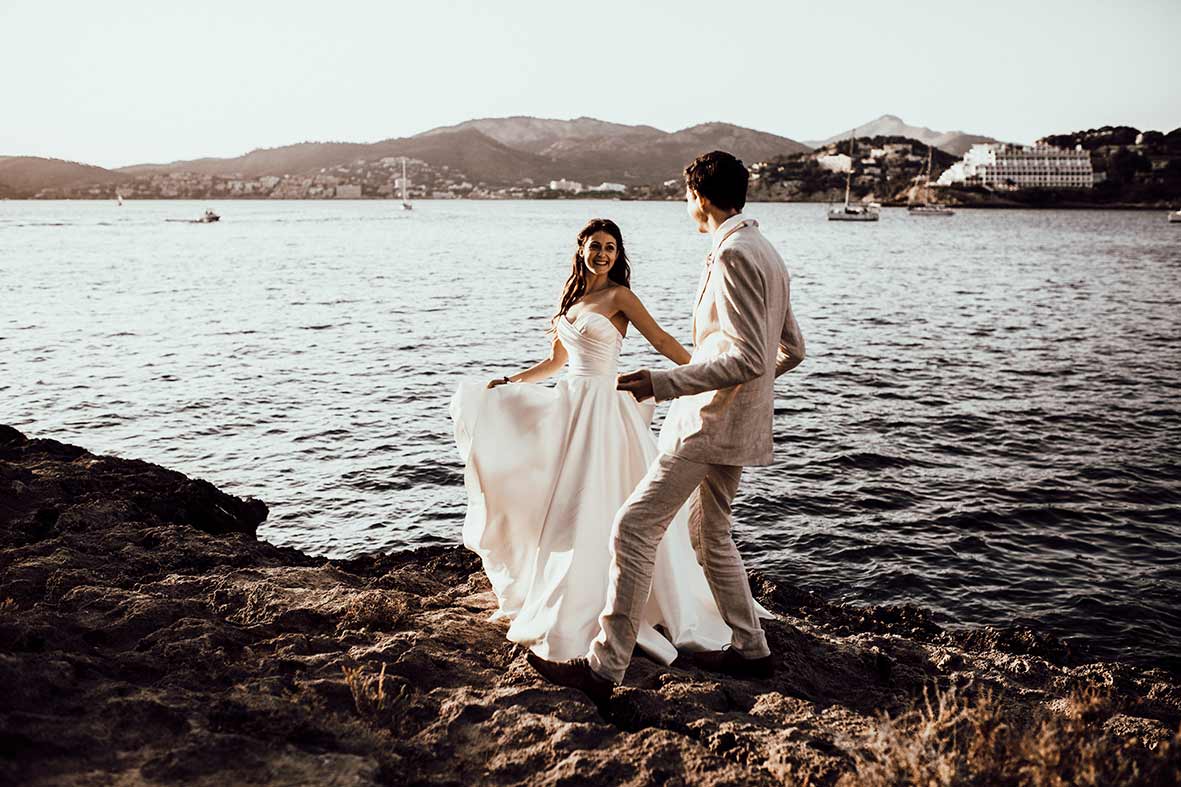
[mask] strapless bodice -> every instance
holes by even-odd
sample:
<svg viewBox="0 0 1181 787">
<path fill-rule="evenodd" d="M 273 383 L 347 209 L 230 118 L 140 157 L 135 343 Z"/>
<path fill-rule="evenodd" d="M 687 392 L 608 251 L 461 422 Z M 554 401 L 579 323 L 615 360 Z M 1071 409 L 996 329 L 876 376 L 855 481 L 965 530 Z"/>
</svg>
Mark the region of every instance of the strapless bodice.
<svg viewBox="0 0 1181 787">
<path fill-rule="evenodd" d="M 568 354 L 567 376 L 581 377 L 614 376 L 617 372 L 619 355 L 623 337 L 609 318 L 601 314 L 587 311 L 580 314 L 572 321 L 561 315 L 557 321 L 557 332 Z"/>
</svg>

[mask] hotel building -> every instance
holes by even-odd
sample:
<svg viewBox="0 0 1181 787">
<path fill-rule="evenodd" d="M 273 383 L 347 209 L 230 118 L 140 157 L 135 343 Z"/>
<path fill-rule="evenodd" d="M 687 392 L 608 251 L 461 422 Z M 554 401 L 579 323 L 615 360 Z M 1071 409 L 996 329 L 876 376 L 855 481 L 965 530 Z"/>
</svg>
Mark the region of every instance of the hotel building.
<svg viewBox="0 0 1181 787">
<path fill-rule="evenodd" d="M 1089 189 L 1093 187 L 1095 179 L 1089 153 L 1079 148 L 1068 150 L 1042 144 L 1027 146 L 988 143 L 974 145 L 961 160 L 942 173 L 938 180 L 939 185 L 957 185 L 978 186 L 998 190 L 1039 189 Z"/>
</svg>

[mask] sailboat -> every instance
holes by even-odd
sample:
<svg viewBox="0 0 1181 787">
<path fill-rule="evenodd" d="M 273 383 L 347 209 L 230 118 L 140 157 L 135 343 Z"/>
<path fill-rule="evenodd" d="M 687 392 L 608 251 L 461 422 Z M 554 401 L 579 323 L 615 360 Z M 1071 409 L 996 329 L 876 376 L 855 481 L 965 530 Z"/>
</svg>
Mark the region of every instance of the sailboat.
<svg viewBox="0 0 1181 787">
<path fill-rule="evenodd" d="M 117 205 L 121 207 L 124 203 L 121 193 L 116 192 L 116 197 Z"/>
<path fill-rule="evenodd" d="M 406 158 L 402 156 L 401 200 L 402 202 L 402 208 L 405 210 L 412 210 L 413 207 L 409 200 L 408 191 L 408 180 L 406 172 Z"/>
<path fill-rule="evenodd" d="M 954 210 L 931 199 L 930 177 L 932 162 L 932 147 L 928 144 L 928 160 L 923 173 L 916 177 L 915 184 L 908 197 L 908 213 L 913 216 L 949 216 L 954 215 Z"/>
<path fill-rule="evenodd" d="M 879 220 L 880 206 L 875 203 L 870 203 L 866 205 L 850 205 L 851 180 L 853 172 L 854 146 L 854 138 L 851 134 L 850 143 L 850 165 L 847 173 L 844 205 L 838 208 L 829 207 L 826 218 L 831 221 L 857 221 L 862 222 Z"/>
</svg>

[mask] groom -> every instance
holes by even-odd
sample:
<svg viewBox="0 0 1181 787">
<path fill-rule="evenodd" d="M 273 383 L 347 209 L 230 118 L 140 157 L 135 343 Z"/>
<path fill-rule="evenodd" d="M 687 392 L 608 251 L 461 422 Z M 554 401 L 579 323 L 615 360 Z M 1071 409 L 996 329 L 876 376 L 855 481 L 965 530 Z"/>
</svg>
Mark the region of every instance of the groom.
<svg viewBox="0 0 1181 787">
<path fill-rule="evenodd" d="M 612 530 L 612 556 L 607 601 L 599 621 L 601 630 L 585 658 L 553 663 L 530 654 L 529 663 L 548 681 L 581 689 L 601 704 L 624 677 L 649 595 L 657 548 L 668 526 L 685 501 L 690 499 L 689 528 L 692 544 L 722 616 L 733 632 L 730 648 L 697 656 L 698 665 L 739 677 L 768 677 L 773 672 L 770 651 L 758 620 L 745 569 L 730 532 L 730 508 L 744 466 L 772 463 L 773 380 L 804 360 L 804 341 L 790 306 L 789 276 L 781 257 L 759 231 L 757 222 L 742 214 L 750 175 L 741 162 L 729 153 L 715 151 L 698 157 L 685 168 L 687 210 L 701 233 L 712 233 L 713 247 L 702 272 L 693 319 L 694 350 L 690 364 L 663 371 L 642 370 L 619 376 L 618 389 L 632 392 L 637 399 L 674 400 L 660 434 L 660 454 L 617 515 Z"/>
</svg>

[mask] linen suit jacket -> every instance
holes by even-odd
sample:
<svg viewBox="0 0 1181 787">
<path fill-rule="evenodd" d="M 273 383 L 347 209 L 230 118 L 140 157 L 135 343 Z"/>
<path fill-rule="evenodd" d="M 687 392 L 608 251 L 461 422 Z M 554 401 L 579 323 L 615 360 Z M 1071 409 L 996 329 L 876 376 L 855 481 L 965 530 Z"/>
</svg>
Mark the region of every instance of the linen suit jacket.
<svg viewBox="0 0 1181 787">
<path fill-rule="evenodd" d="M 723 224 L 699 286 L 693 317 L 693 349 L 690 364 L 651 372 L 654 395 L 658 401 L 674 399 L 661 431 L 660 450 L 700 463 L 744 466 L 769 464 L 772 460 L 772 427 L 775 378 L 802 362 L 805 342 L 790 307 L 790 278 L 782 258 L 761 233 L 756 222 L 739 214 Z"/>
</svg>

